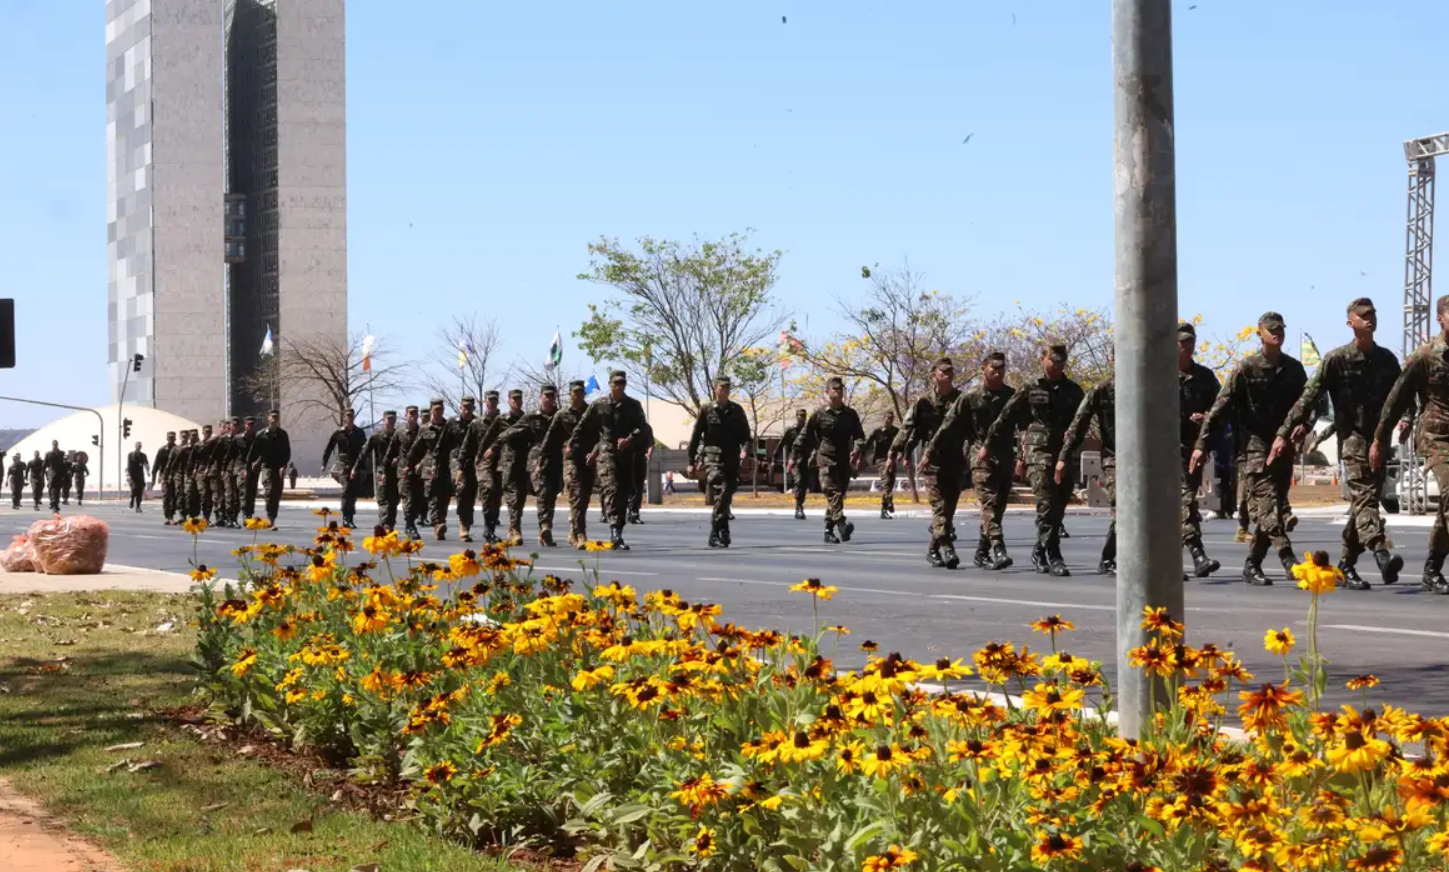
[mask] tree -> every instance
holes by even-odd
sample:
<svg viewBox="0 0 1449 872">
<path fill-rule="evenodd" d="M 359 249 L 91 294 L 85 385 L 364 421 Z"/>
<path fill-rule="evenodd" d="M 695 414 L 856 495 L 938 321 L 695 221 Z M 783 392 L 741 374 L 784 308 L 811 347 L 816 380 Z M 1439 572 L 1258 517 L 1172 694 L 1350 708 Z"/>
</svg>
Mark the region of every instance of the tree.
<svg viewBox="0 0 1449 872">
<path fill-rule="evenodd" d="M 510 369 L 508 379 L 511 388 L 523 390 L 525 407 L 532 407 L 537 404 L 537 399 L 544 385 L 552 385 L 558 390 L 560 407 L 568 403 L 568 385 L 573 380 L 588 380 L 588 373 L 581 373 L 562 365 L 554 370 L 531 362 L 521 357 Z"/>
<path fill-rule="evenodd" d="M 252 374 L 242 378 L 243 389 L 257 402 L 272 404 L 286 403 L 287 417 L 324 417 L 329 420 L 339 420 L 344 409 L 361 407 L 366 400 L 379 393 L 386 397 L 406 390 L 409 365 L 392 362 L 391 353 L 380 340 L 373 342 L 368 360 L 364 361 L 365 336 L 357 334 L 347 339 L 319 336 L 294 339 L 278 338 L 274 354 L 263 357 Z"/>
<path fill-rule="evenodd" d="M 779 353 L 764 347 L 754 347 L 745 350 L 732 364 L 730 374 L 734 389 L 744 401 L 742 405 L 748 410 L 751 429 L 752 442 L 750 449 L 752 476 L 751 486 L 753 495 L 758 495 L 759 461 L 756 447 L 766 426 L 785 415 L 785 397 L 776 393 L 776 388 L 780 386 L 781 358 Z"/>
<path fill-rule="evenodd" d="M 1040 312 L 1021 307 L 1018 300 L 1016 313 L 1001 313 L 994 323 L 976 333 L 972 343 L 971 359 L 978 363 L 990 350 L 1006 353 L 1008 381 L 1018 387 L 1040 376 L 1041 350 L 1046 346 L 1059 343 L 1068 347 L 1068 375 L 1087 389 L 1111 377 L 1114 358 L 1112 316 L 1104 309 L 1077 308 L 1064 303 L 1056 311 Z"/>
<path fill-rule="evenodd" d="M 854 382 L 852 405 L 892 409 L 902 421 L 911 402 L 927 389 L 933 363 L 939 356 L 959 353 L 973 338 L 969 302 L 948 292 L 926 289 L 924 276 L 904 262 L 891 270 L 862 267 L 862 277 L 870 283 L 862 299 L 836 298 L 836 309 L 848 326 L 846 330 L 820 343 L 806 342 L 792 354 L 814 370 L 806 378 L 821 383 L 830 376 L 840 376 L 850 386 Z"/>
<path fill-rule="evenodd" d="M 624 248 L 616 239 L 602 238 L 589 245 L 590 267 L 577 278 L 613 288 L 618 297 L 589 306 L 590 316 L 575 334 L 581 348 L 595 362 L 612 361 L 625 370 L 632 379 L 696 414 L 710 397 L 712 380 L 718 373 L 731 371 L 731 364 L 748 348 L 758 346 L 780 329 L 785 319 L 771 298 L 782 252 L 746 251 L 748 232 L 713 241 L 695 240 L 692 244 L 642 237 L 637 242 L 638 252 Z"/>
<path fill-rule="evenodd" d="M 428 359 L 429 367 L 424 379 L 424 386 L 432 397 L 441 397 L 449 409 L 458 409 L 462 395 L 471 395 L 481 404 L 484 392 L 497 384 L 492 380 L 495 370 L 496 354 L 501 344 L 501 332 L 494 318 L 481 319 L 475 312 L 464 316 L 454 316 L 450 323 L 437 329 L 434 335 L 438 344 Z"/>
</svg>

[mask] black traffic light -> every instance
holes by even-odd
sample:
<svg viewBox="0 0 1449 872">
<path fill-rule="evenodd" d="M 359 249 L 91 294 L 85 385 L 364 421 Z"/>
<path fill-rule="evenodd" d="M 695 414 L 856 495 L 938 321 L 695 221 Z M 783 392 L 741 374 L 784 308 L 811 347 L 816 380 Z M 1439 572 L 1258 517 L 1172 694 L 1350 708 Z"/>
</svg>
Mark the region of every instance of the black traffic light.
<svg viewBox="0 0 1449 872">
<path fill-rule="evenodd" d="M 133 356 L 133 371 L 139 373 L 141 370 L 141 365 L 145 358 L 143 354 L 138 353 Z"/>
<path fill-rule="evenodd" d="M 100 443 L 98 435 L 92 435 L 92 444 L 98 447 Z"/>
<path fill-rule="evenodd" d="M 16 363 L 15 330 L 14 299 L 0 299 L 0 368 L 13 368 Z"/>
<path fill-rule="evenodd" d="M 123 437 L 128 438 L 130 437 L 133 423 L 132 419 L 126 418 L 123 421 Z"/>
</svg>

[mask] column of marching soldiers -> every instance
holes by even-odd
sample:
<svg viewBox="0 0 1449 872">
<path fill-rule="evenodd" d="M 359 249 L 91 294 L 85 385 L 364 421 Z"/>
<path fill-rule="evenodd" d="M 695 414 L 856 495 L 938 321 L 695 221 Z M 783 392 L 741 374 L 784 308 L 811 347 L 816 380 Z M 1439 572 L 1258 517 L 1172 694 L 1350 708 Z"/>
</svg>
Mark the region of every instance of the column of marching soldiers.
<svg viewBox="0 0 1449 872">
<path fill-rule="evenodd" d="M 1221 568 L 1205 551 L 1197 500 L 1205 455 L 1231 431 L 1243 502 L 1254 526 L 1241 576 L 1252 585 L 1272 585 L 1262 563 L 1273 550 L 1289 579 L 1295 562 L 1288 497 L 1294 456 L 1317 420 L 1325 396 L 1333 402 L 1329 433 L 1336 435 L 1350 503 L 1338 565 L 1351 589 L 1369 588 L 1357 569 L 1360 556 L 1370 552 L 1384 584 L 1396 583 L 1404 559 L 1390 551 L 1379 506 L 1391 430 L 1404 442 L 1417 419 L 1417 445 L 1440 488 L 1422 584 L 1437 593 L 1449 594 L 1442 570 L 1449 546 L 1449 301 L 1449 294 L 1436 301 L 1440 333 L 1400 366 L 1394 354 L 1374 342 L 1378 314 L 1369 298 L 1355 299 L 1346 310 L 1352 341 L 1326 354 L 1310 380 L 1303 365 L 1284 352 L 1285 319 L 1270 311 L 1257 321 L 1258 350 L 1240 360 L 1223 383 L 1195 358 L 1197 336 L 1192 323 L 1178 324 L 1180 535 L 1199 579 Z M 1012 566 L 1001 526 L 1014 476 L 1027 479 L 1036 503 L 1033 569 L 1059 578 L 1071 575 L 1061 553 L 1062 522 L 1072 491 L 1069 462 L 1095 424 L 1101 444 L 1102 479 L 1114 511 L 1097 568 L 1105 574 L 1116 570 L 1115 495 L 1115 379 L 1085 391 L 1067 375 L 1067 347 L 1054 343 L 1040 350 L 1041 375 L 1018 391 L 1007 384 L 1005 354 L 987 353 L 975 388 L 962 392 L 950 357 L 935 360 L 929 390 L 914 403 L 899 429 L 888 414 L 884 425 L 867 435 L 839 377 L 827 380 L 825 404 L 811 414 L 802 409 L 780 442 L 779 454 L 792 477 L 796 519 L 802 519 L 810 472 L 816 473 L 826 501 L 824 542 L 849 542 L 855 529 L 844 513 L 846 491 L 868 449 L 879 467 L 882 518 L 891 518 L 897 467 L 917 450 L 932 517 L 926 559 L 934 567 L 959 567 L 953 516 L 967 481 L 978 499 L 980 522 L 973 565 L 998 570 Z M 445 418 L 443 400 L 432 400 L 422 422 L 416 405 L 407 407 L 402 425 L 391 410 L 370 438 L 357 426 L 349 409 L 322 458 L 343 486 L 342 521 L 354 527 L 360 475 L 372 468 L 381 528 L 395 530 L 401 507 L 405 534 L 417 538 L 420 521 L 445 540 L 449 502 L 455 497 L 462 541 L 472 542 L 476 506 L 481 502 L 485 540 L 521 544 L 524 500 L 536 495 L 539 545 L 553 546 L 554 507 L 559 493 L 568 494 L 571 546 L 587 547 L 586 511 L 597 485 L 613 548 L 622 549 L 625 523 L 640 523 L 639 508 L 653 432 L 622 371 L 614 370 L 607 395 L 589 404 L 582 381 L 570 383 L 568 404 L 560 408 L 555 387 L 543 387 L 536 411 L 524 412 L 522 391 L 510 391 L 508 410 L 500 410 L 498 391 L 488 391 L 481 416 L 472 397 L 462 398 L 458 417 Z M 258 433 L 251 418 L 168 438 L 151 470 L 165 483 L 163 506 L 168 525 L 179 515 L 209 517 L 225 527 L 255 515 L 259 479 L 266 478 L 266 518 L 274 523 L 291 448 L 275 410 Z M 713 497 L 709 546 L 730 547 L 731 505 L 752 435 L 745 410 L 730 398 L 730 379 L 719 377 L 693 428 L 687 451 L 695 476 Z M 26 465 L 17 453 L 8 473 L 16 508 L 27 477 L 39 506 L 39 481 L 53 461 L 37 457 Z M 127 465 L 138 511 L 146 472 L 139 442 Z M 506 539 L 497 536 L 505 502 L 509 513 Z"/>
</svg>

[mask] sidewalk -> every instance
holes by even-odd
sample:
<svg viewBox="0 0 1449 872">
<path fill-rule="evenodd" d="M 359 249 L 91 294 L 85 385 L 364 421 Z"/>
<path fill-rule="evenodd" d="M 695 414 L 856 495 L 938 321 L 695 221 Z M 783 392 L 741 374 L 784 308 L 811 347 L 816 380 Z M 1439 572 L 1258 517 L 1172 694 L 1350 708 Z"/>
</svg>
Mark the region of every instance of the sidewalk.
<svg viewBox="0 0 1449 872">
<path fill-rule="evenodd" d="M 0 868 L 9 872 L 122 872 L 122 867 L 113 857 L 70 834 L 32 801 L 15 793 L 4 780 L 0 780 Z"/>
<path fill-rule="evenodd" d="M 195 583 L 185 574 L 106 563 L 100 575 L 48 575 L 40 573 L 11 573 L 0 569 L 0 593 L 49 593 L 109 590 L 144 591 L 167 593 L 187 593 Z M 0 869 L 8 868 L 0 863 Z"/>
</svg>

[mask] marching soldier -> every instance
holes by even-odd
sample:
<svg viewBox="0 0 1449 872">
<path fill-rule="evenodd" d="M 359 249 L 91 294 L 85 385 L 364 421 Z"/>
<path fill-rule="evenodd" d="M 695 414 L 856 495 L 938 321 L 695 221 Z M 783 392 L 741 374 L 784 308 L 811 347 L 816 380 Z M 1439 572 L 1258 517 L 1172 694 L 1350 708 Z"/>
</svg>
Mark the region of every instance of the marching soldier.
<svg viewBox="0 0 1449 872">
<path fill-rule="evenodd" d="M 64 463 L 61 473 L 61 496 L 63 505 L 68 505 L 72 486 L 73 473 L 75 465 L 75 451 L 66 451 L 64 458 Z"/>
<path fill-rule="evenodd" d="M 142 510 L 142 503 L 145 487 L 150 471 L 149 459 L 142 449 L 142 442 L 136 441 L 134 450 L 128 454 L 126 462 L 127 478 L 130 489 L 130 506 L 139 514 Z"/>
<path fill-rule="evenodd" d="M 988 354 L 983 361 L 983 376 L 981 386 L 960 396 L 952 405 L 923 454 L 923 465 L 938 466 L 936 458 L 966 452 L 970 459 L 972 483 L 977 498 L 981 521 L 974 565 L 981 568 L 1004 569 L 1013 564 L 1005 548 L 1002 521 L 1011 490 L 1015 450 L 1010 431 L 1001 431 L 995 443 L 987 443 L 986 435 L 1015 391 L 1005 383 L 1006 356 L 999 351 Z"/>
<path fill-rule="evenodd" d="M 576 549 L 583 549 L 587 543 L 586 517 L 594 486 L 594 467 L 587 462 L 583 454 L 575 456 L 569 448 L 570 438 L 587 407 L 585 400 L 586 385 L 581 379 L 570 382 L 570 401 L 568 406 L 556 412 L 544 437 L 545 456 L 561 459 L 563 483 L 568 495 L 570 531 L 569 544 Z"/>
<path fill-rule="evenodd" d="M 1300 362 L 1281 351 L 1286 327 L 1281 315 L 1270 311 L 1259 318 L 1258 329 L 1262 350 L 1243 359 L 1230 375 L 1204 420 L 1190 463 L 1191 472 L 1200 469 L 1207 446 L 1215 441 L 1225 421 L 1231 416 L 1243 427 L 1240 436 L 1244 440 L 1243 473 L 1247 481 L 1250 513 L 1256 528 L 1242 575 L 1249 583 L 1261 586 L 1271 585 L 1260 565 L 1270 546 L 1275 547 L 1290 580 L 1296 559 L 1284 525 L 1283 506 L 1292 475 L 1292 452 L 1272 454 L 1273 441 L 1292 407 L 1298 402 L 1308 378 Z"/>
<path fill-rule="evenodd" d="M 494 441 L 485 451 L 491 451 L 497 458 L 497 476 L 496 481 L 508 510 L 508 533 L 506 543 L 512 545 L 521 545 L 523 541 L 521 529 L 522 514 L 530 488 L 530 480 L 527 454 L 530 442 L 519 435 L 519 429 L 529 418 L 529 414 L 522 412 L 523 395 L 521 389 L 509 391 L 510 417 L 516 410 L 519 416 L 500 430 Z M 513 433 L 512 442 L 504 440 L 505 434 Z"/>
<path fill-rule="evenodd" d="M 729 398 L 731 379 L 722 376 L 714 379 L 714 393 L 712 401 L 705 404 L 695 422 L 687 451 L 696 479 L 703 481 L 715 499 L 712 511 L 712 524 L 708 542 L 709 547 L 729 547 L 731 543 L 729 524 L 732 500 L 739 483 L 741 453 L 751 442 L 751 432 L 745 409 Z"/>
<path fill-rule="evenodd" d="M 396 422 L 397 414 L 393 409 L 383 412 L 383 428 L 373 433 L 368 439 L 354 467 L 354 473 L 361 468 L 361 460 L 364 456 L 371 462 L 374 476 L 375 494 L 378 507 L 378 524 L 390 533 L 396 527 L 399 492 L 398 472 L 396 466 L 396 451 L 398 446 Z"/>
<path fill-rule="evenodd" d="M 859 454 L 865 435 L 858 414 L 844 402 L 844 381 L 838 377 L 831 377 L 827 382 L 827 405 L 814 412 L 807 421 L 802 440 L 801 453 L 815 458 L 827 504 L 824 543 L 831 544 L 850 541 L 855 526 L 845 518 L 844 503 L 849 483 L 859 465 Z"/>
<path fill-rule="evenodd" d="M 1383 519 L 1377 510 L 1384 478 L 1369 462 L 1369 450 L 1387 397 L 1402 371 L 1394 354 L 1374 342 L 1377 314 L 1370 298 L 1358 298 L 1348 305 L 1347 322 L 1354 334 L 1353 341 L 1330 351 L 1321 361 L 1315 373 L 1279 429 L 1268 458 L 1270 466 L 1290 443 L 1303 440 L 1324 391 L 1330 398 L 1334 416 L 1333 431 L 1338 434 L 1339 454 L 1350 496 L 1350 519 L 1343 529 L 1340 568 L 1350 589 L 1365 590 L 1370 586 L 1356 571 L 1357 558 L 1365 551 L 1372 551 L 1385 584 L 1396 583 L 1404 559 L 1388 551 Z"/>
<path fill-rule="evenodd" d="M 621 369 L 610 372 L 610 394 L 589 404 L 570 439 L 570 453 L 574 456 L 584 455 L 589 464 L 597 463 L 598 479 L 604 505 L 604 516 L 611 529 L 611 544 L 617 550 L 628 550 L 623 534 L 631 488 L 634 480 L 632 468 L 637 444 L 640 440 L 652 443 L 653 433 L 639 400 L 627 395 L 627 376 Z"/>
<path fill-rule="evenodd" d="M 635 443 L 635 454 L 632 462 L 633 478 L 628 510 L 627 523 L 632 524 L 643 524 L 641 512 L 643 500 L 646 494 L 647 486 L 648 464 L 652 458 L 653 448 L 652 438 L 648 444 L 641 442 Z"/>
<path fill-rule="evenodd" d="M 233 437 L 232 474 L 236 483 L 238 499 L 236 514 L 247 521 L 255 516 L 259 475 L 247 461 L 256 437 L 255 418 L 247 415 L 242 421 L 241 431 Z"/>
<path fill-rule="evenodd" d="M 221 527 L 232 526 L 227 512 L 226 479 L 225 471 L 230 462 L 230 453 L 233 446 L 231 421 L 223 421 L 218 422 L 214 445 L 209 460 L 207 471 L 208 484 L 212 493 L 213 505 L 213 514 L 216 526 Z"/>
<path fill-rule="evenodd" d="M 361 459 L 367 436 L 355 424 L 355 409 L 349 408 L 344 411 L 342 426 L 335 430 L 324 449 L 322 464 L 324 470 L 328 468 L 329 461 L 335 452 L 337 461 L 330 474 L 343 487 L 340 507 L 343 524 L 350 528 L 355 528 L 355 512 L 359 485 L 356 476 L 356 464 Z"/>
<path fill-rule="evenodd" d="M 430 401 L 429 418 L 420 428 L 410 447 L 406 462 L 407 470 L 417 470 L 421 476 L 427 499 L 428 518 L 438 541 L 446 541 L 446 521 L 451 484 L 447 468 L 448 456 L 439 449 L 445 449 L 446 420 L 444 414 L 444 402 L 441 398 Z"/>
<path fill-rule="evenodd" d="M 1062 343 L 1043 347 L 1040 361 L 1044 374 L 1009 399 L 987 433 L 986 442 L 993 445 L 1006 434 L 1019 430 L 1025 430 L 1022 455 L 1016 466 L 1026 472 L 1037 503 L 1036 516 L 1037 539 L 1032 558 L 1034 568 L 1039 572 L 1048 572 L 1055 577 L 1070 576 L 1060 550 L 1060 529 L 1071 490 L 1070 483 L 1057 484 L 1055 468 L 1067 428 L 1084 398 L 1083 389 L 1066 375 L 1067 349 Z M 978 452 L 978 459 L 986 460 L 986 449 L 984 445 Z"/>
<path fill-rule="evenodd" d="M 558 412 L 557 390 L 550 384 L 542 392 L 540 401 L 542 413 L 548 418 L 543 424 L 543 431 L 531 446 L 529 456 L 532 477 L 531 482 L 536 499 L 536 509 L 540 532 L 539 544 L 549 547 L 555 547 L 553 532 L 557 498 L 562 486 L 562 446 L 551 446 L 548 442 L 547 435 Z"/>
<path fill-rule="evenodd" d="M 280 410 L 273 409 L 267 413 L 267 427 L 254 438 L 248 458 L 249 465 L 255 473 L 260 475 L 266 484 L 265 507 L 268 521 L 275 525 L 283 489 L 283 472 L 291 461 L 291 451 L 289 435 L 280 425 Z"/>
<path fill-rule="evenodd" d="M 877 469 L 882 494 L 880 514 L 881 519 L 891 519 L 894 511 L 894 492 L 897 478 L 894 465 L 890 462 L 891 447 L 900 429 L 894 425 L 895 415 L 894 411 L 887 411 L 883 425 L 875 429 L 867 436 L 866 446 Z"/>
<path fill-rule="evenodd" d="M 155 488 L 159 479 L 162 489 L 162 502 L 163 514 L 166 523 L 170 524 L 175 512 L 174 492 L 170 486 L 169 475 L 169 468 L 172 456 L 178 447 L 176 443 L 176 431 L 167 431 L 166 436 L 166 442 L 156 453 L 151 470 L 151 488 Z"/>
<path fill-rule="evenodd" d="M 795 425 L 785 429 L 776 450 L 781 463 L 790 479 L 789 489 L 795 496 L 795 519 L 802 520 L 806 517 L 804 507 L 808 493 L 810 458 L 798 456 L 798 450 L 808 417 L 808 412 L 804 409 L 797 409 Z"/>
<path fill-rule="evenodd" d="M 71 465 L 71 474 L 73 486 L 76 494 L 78 505 L 84 505 L 85 487 L 89 471 L 86 460 L 81 459 L 85 453 L 78 451 Z"/>
<path fill-rule="evenodd" d="M 489 454 L 487 450 L 495 444 L 500 434 L 520 421 L 523 415 L 521 390 L 512 390 L 509 395 L 509 407 L 506 413 L 499 414 L 497 407 L 498 391 L 488 391 L 485 397 L 493 414 L 475 426 L 477 432 L 476 443 L 472 449 L 477 460 L 475 466 L 480 484 L 480 493 L 482 498 L 486 539 L 490 542 L 498 542 L 496 530 L 500 522 L 500 515 L 505 489 L 505 481 L 500 472 L 501 451 Z"/>
<path fill-rule="evenodd" d="M 7 471 L 7 479 L 10 487 L 12 502 L 12 508 L 16 510 L 20 509 L 26 477 L 26 465 L 18 451 L 13 457 L 12 462 Z"/>
<path fill-rule="evenodd" d="M 405 408 L 405 426 L 397 432 L 394 444 L 390 450 L 393 466 L 397 471 L 406 535 L 413 539 L 421 539 L 417 524 L 418 517 L 426 517 L 425 489 L 421 471 L 409 465 L 408 459 L 421 431 L 418 406 L 410 405 Z"/>
<path fill-rule="evenodd" d="M 196 509 L 193 504 L 194 496 L 190 475 L 190 458 L 194 448 L 194 431 L 186 430 L 180 433 L 181 441 L 177 450 L 173 453 L 169 462 L 168 477 L 168 487 L 175 491 L 175 506 L 182 520 L 195 516 Z"/>
<path fill-rule="evenodd" d="M 1415 426 L 1415 451 L 1422 456 L 1437 482 L 1439 495 L 1434 523 L 1429 536 L 1429 553 L 1424 566 L 1422 581 L 1424 587 L 1437 593 L 1449 595 L 1449 584 L 1442 572 L 1446 555 L 1449 551 L 1449 528 L 1446 524 L 1446 512 L 1449 508 L 1449 294 L 1438 298 L 1435 312 L 1441 332 L 1410 355 L 1389 393 L 1378 421 L 1369 455 L 1371 468 L 1378 474 L 1387 458 L 1387 438 L 1390 430 L 1418 405 L 1418 420 Z M 1407 432 L 1400 431 L 1401 441 Z"/>
<path fill-rule="evenodd" d="M 52 441 L 52 448 L 45 456 L 43 466 L 48 478 L 48 493 L 51 511 L 59 513 L 61 504 L 62 479 L 67 476 L 67 469 L 64 452 L 58 448 L 58 441 Z"/>
<path fill-rule="evenodd" d="M 955 569 L 960 563 L 954 548 L 954 517 L 959 500 L 963 475 L 963 459 L 960 450 L 940 452 L 933 457 L 934 463 L 930 470 L 922 467 L 922 473 L 927 476 L 926 488 L 932 514 L 927 560 L 933 566 Z M 954 385 L 954 366 L 950 357 L 941 357 L 934 361 L 930 376 L 931 387 L 911 408 L 893 445 L 886 463 L 887 470 L 893 473 L 897 459 L 903 455 L 908 456 L 919 445 L 928 444 L 937 431 L 948 410 L 962 394 Z"/>
<path fill-rule="evenodd" d="M 35 510 L 39 510 L 41 506 L 41 496 L 44 486 L 45 463 L 41 456 L 40 452 L 36 450 L 32 459 L 27 465 Z"/>
<path fill-rule="evenodd" d="M 522 545 L 521 519 L 525 501 L 531 488 L 537 496 L 537 509 L 539 529 L 538 545 L 553 547 L 552 525 L 557 492 L 557 469 L 552 469 L 545 451 L 546 435 L 557 411 L 557 391 L 552 385 L 544 385 L 541 391 L 539 409 L 525 414 L 514 424 L 501 433 L 487 451 L 503 454 L 499 466 L 509 512 L 509 532 L 507 545 Z"/>
<path fill-rule="evenodd" d="M 200 443 L 194 446 L 191 458 L 191 475 L 198 495 L 199 515 L 210 523 L 214 508 L 214 497 L 211 473 L 212 457 L 219 443 L 210 424 L 202 426 Z"/>
<path fill-rule="evenodd" d="M 473 542 L 471 530 L 474 520 L 479 484 L 476 468 L 476 456 L 470 453 L 474 448 L 475 443 L 467 437 L 475 420 L 475 398 L 471 396 L 461 397 L 459 415 L 450 422 L 447 440 L 450 470 L 456 494 L 456 514 L 458 518 L 461 541 Z"/>
<path fill-rule="evenodd" d="M 1115 468 L 1115 379 L 1110 377 L 1107 381 L 1088 390 L 1068 428 L 1055 466 L 1054 479 L 1059 486 L 1064 485 L 1072 453 L 1082 444 L 1095 417 L 1101 440 L 1102 484 L 1110 502 L 1111 519 L 1099 561 L 1098 571 L 1102 574 L 1115 574 L 1117 542 L 1115 522 L 1116 515 Z"/>
<path fill-rule="evenodd" d="M 219 460 L 219 477 L 221 492 L 221 509 L 224 527 L 239 527 L 241 514 L 241 495 L 242 477 L 237 463 L 238 453 L 243 448 L 238 438 L 241 432 L 241 418 L 234 417 L 228 421 L 221 444 L 217 453 Z"/>
<path fill-rule="evenodd" d="M 1181 497 L 1180 502 L 1183 546 L 1187 548 L 1193 560 L 1195 577 L 1203 578 L 1220 568 L 1219 562 L 1206 556 L 1202 535 L 1197 493 L 1201 485 L 1203 469 L 1191 469 L 1191 456 L 1203 421 L 1220 391 L 1220 384 L 1212 370 L 1194 360 L 1196 337 L 1195 326 L 1188 321 L 1178 324 L 1178 347 L 1181 479 Z"/>
</svg>

